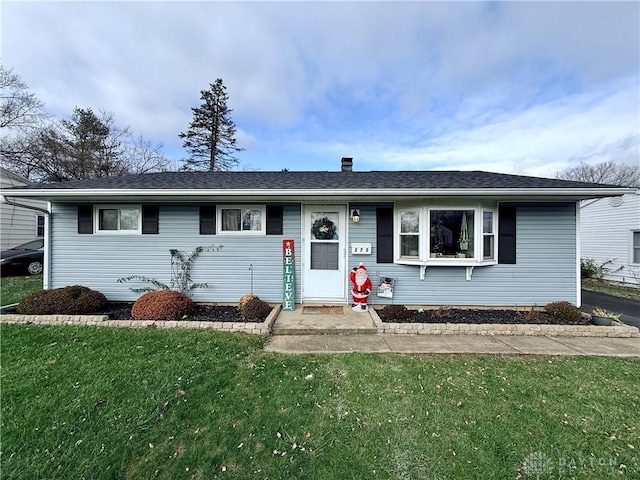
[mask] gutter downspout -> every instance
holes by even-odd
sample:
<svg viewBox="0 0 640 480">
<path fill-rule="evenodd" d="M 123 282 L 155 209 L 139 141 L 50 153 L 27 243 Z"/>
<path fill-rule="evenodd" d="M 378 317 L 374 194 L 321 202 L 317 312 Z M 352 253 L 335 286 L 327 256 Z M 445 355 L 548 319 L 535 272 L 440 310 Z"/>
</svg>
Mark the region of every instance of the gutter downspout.
<svg viewBox="0 0 640 480">
<path fill-rule="evenodd" d="M 50 279 L 50 274 L 51 252 L 50 246 L 51 238 L 51 202 L 47 202 L 47 209 L 40 208 L 35 206 L 18 203 L 9 199 L 4 195 L 0 195 L 0 203 L 6 204 L 12 206 L 39 212 L 45 214 L 45 230 L 44 255 L 43 290 L 49 289 Z"/>
<path fill-rule="evenodd" d="M 577 288 L 576 305 L 579 309 L 582 303 L 581 292 L 581 243 L 580 226 L 581 206 L 581 202 L 577 200 L 575 209 L 576 227 L 576 278 Z"/>
</svg>

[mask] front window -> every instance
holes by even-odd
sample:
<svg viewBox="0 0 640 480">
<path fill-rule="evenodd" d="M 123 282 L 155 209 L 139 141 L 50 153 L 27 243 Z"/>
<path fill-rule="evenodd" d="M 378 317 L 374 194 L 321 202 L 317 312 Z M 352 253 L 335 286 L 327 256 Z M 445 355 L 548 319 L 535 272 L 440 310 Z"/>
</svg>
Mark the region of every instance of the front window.
<svg viewBox="0 0 640 480">
<path fill-rule="evenodd" d="M 640 231 L 632 231 L 632 264 L 640 264 Z"/>
<path fill-rule="evenodd" d="M 430 258 L 474 258 L 475 239 L 474 230 L 475 210 L 455 210 L 433 209 L 429 211 L 430 233 L 430 237 L 429 241 L 430 247 Z"/>
<path fill-rule="evenodd" d="M 399 231 L 400 237 L 400 256 L 403 257 L 418 258 L 420 254 L 420 212 L 419 208 L 414 210 L 404 210 L 400 211 L 400 227 Z"/>
<path fill-rule="evenodd" d="M 482 231 L 483 235 L 483 254 L 482 256 L 483 260 L 493 260 L 495 257 L 495 224 L 494 220 L 495 218 L 494 211 L 488 210 L 483 210 L 483 217 Z"/>
<path fill-rule="evenodd" d="M 497 263 L 497 211 L 493 208 L 484 208 L 480 205 L 446 206 L 433 202 L 418 206 L 410 206 L 396 209 L 395 262 L 401 264 L 466 266 Z"/>
<path fill-rule="evenodd" d="M 224 234 L 242 234 L 265 235 L 265 206 L 242 207 L 238 206 L 230 206 L 228 207 L 218 207 L 218 223 L 221 227 L 219 233 Z"/>
<path fill-rule="evenodd" d="M 45 216 L 43 215 L 37 215 L 36 220 L 36 237 L 40 238 L 45 236 Z"/>
<path fill-rule="evenodd" d="M 95 206 L 96 212 L 95 218 L 96 220 L 96 232 L 102 233 L 125 234 L 132 234 L 141 233 L 141 208 L 138 206 Z"/>
</svg>

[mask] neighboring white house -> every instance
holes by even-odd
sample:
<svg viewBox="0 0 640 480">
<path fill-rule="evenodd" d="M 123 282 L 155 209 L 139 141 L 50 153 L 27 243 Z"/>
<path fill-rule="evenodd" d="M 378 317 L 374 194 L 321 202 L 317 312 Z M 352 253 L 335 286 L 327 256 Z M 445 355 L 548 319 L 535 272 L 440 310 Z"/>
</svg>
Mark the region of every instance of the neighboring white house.
<svg viewBox="0 0 640 480">
<path fill-rule="evenodd" d="M 24 208 L 12 206 L 4 203 L 0 203 L 0 246 L 1 250 L 7 249 L 34 239 L 44 237 L 45 231 L 45 217 L 44 213 Z M 20 176 L 4 168 L 0 167 L 0 187 L 2 190 L 9 188 L 29 185 L 32 183 Z M 25 199 L 22 203 L 43 209 L 47 209 L 47 202 Z"/>
<path fill-rule="evenodd" d="M 615 197 L 586 200 L 581 203 L 580 211 L 581 259 L 593 259 L 598 266 L 607 262 L 608 274 L 604 277 L 609 280 L 640 284 L 640 189 L 634 193 Z"/>
</svg>

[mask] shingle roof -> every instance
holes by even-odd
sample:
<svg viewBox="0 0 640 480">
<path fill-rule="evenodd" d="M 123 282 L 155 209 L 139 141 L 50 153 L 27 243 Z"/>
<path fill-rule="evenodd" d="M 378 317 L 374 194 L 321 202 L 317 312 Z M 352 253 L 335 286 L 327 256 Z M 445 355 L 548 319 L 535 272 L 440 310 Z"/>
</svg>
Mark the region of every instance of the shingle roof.
<svg viewBox="0 0 640 480">
<path fill-rule="evenodd" d="M 357 172 L 351 171 L 341 172 L 304 171 L 288 172 L 235 171 L 231 172 L 165 172 L 43 184 L 29 186 L 24 189 L 67 190 L 242 190 L 264 191 L 273 190 L 374 190 L 448 190 L 505 189 L 611 189 L 617 186 L 534 177 L 477 171 L 377 171 Z"/>
</svg>

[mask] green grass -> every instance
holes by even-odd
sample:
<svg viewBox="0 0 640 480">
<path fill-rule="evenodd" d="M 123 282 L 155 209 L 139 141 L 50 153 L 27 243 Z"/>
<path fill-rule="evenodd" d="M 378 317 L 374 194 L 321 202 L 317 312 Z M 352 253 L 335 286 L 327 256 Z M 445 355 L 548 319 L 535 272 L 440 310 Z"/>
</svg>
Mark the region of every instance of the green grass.
<svg viewBox="0 0 640 480">
<path fill-rule="evenodd" d="M 1 277 L 0 282 L 0 306 L 11 305 L 9 304 L 17 303 L 25 296 L 31 293 L 42 289 L 42 275 L 36 275 L 34 276 Z"/>
<path fill-rule="evenodd" d="M 626 286 L 613 282 L 595 279 L 582 279 L 582 287 L 586 290 L 613 295 L 616 296 L 640 301 L 640 288 L 631 286 Z"/>
<path fill-rule="evenodd" d="M 268 479 L 393 479 L 638 478 L 640 472 L 640 359 L 557 357 L 442 356 L 373 355 L 369 354 L 285 356 L 262 351 L 263 338 L 206 331 L 112 329 L 2 325 L 2 449 L 0 460 L 3 479 L 58 479 L 81 478 L 118 479 Z"/>
</svg>

